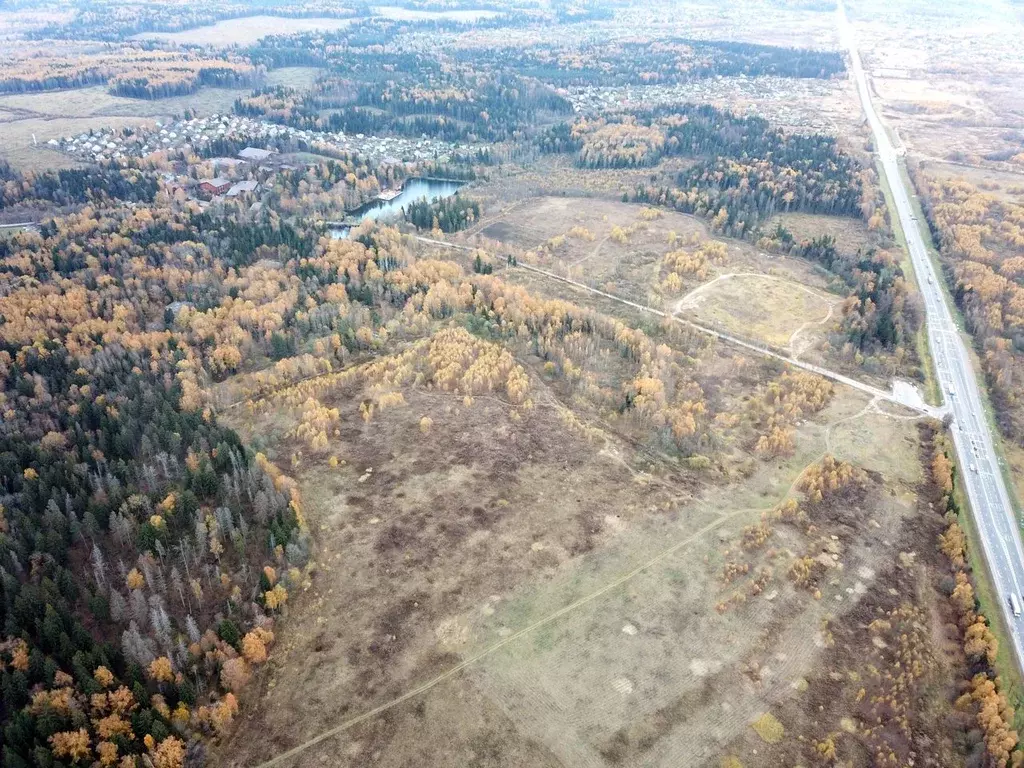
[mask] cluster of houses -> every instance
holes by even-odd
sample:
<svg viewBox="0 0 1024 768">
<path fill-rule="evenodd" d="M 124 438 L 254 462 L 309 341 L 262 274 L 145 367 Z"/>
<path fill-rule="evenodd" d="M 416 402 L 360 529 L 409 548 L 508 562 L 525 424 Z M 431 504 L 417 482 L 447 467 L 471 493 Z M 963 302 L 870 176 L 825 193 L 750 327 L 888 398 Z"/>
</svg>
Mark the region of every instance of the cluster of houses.
<svg viewBox="0 0 1024 768">
<path fill-rule="evenodd" d="M 794 130 L 835 133 L 839 130 L 838 115 L 820 107 L 834 101 L 844 82 L 811 78 L 787 78 L 772 76 L 750 77 L 740 75 L 727 77 L 720 76 L 671 85 L 593 86 L 574 88 L 567 95 L 577 113 L 597 115 L 633 108 L 647 108 L 688 103 L 721 105 L 741 114 L 764 117 L 771 122 Z"/>
<path fill-rule="evenodd" d="M 354 154 L 381 162 L 395 162 L 437 159 L 444 162 L 454 154 L 474 152 L 474 148 L 466 143 L 460 145 L 428 138 L 385 137 L 303 130 L 246 117 L 214 114 L 208 117 L 185 119 L 165 124 L 157 123 L 155 128 L 104 129 L 48 141 L 49 146 L 85 162 L 97 162 L 128 157 L 144 157 L 155 152 L 191 147 L 195 151 L 201 151 L 218 140 L 229 140 L 261 145 L 294 144 L 327 154 Z M 258 163 L 267 158 L 243 156 L 242 159 Z"/>
</svg>

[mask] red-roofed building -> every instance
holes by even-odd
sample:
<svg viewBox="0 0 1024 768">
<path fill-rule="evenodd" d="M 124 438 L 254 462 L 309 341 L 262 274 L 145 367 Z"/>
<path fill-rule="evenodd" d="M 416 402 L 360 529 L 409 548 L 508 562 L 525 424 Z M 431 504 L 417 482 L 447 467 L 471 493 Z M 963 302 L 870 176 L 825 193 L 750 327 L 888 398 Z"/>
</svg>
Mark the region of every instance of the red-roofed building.
<svg viewBox="0 0 1024 768">
<path fill-rule="evenodd" d="M 231 188 L 232 182 L 228 179 L 221 177 L 217 177 L 212 179 L 208 179 L 201 182 L 199 186 L 203 192 L 213 195 L 218 195 L 223 194 Z"/>
</svg>

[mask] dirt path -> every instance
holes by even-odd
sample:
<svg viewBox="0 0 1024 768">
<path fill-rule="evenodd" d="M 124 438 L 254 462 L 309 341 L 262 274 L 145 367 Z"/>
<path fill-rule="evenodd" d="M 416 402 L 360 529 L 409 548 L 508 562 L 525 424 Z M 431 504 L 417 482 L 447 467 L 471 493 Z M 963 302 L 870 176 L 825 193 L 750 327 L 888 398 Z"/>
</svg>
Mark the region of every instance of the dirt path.
<svg viewBox="0 0 1024 768">
<path fill-rule="evenodd" d="M 527 201 L 524 199 L 515 201 L 503 208 L 493 215 L 482 219 L 465 231 L 465 235 L 472 235 L 480 233 L 486 227 L 501 220 Z"/>
<path fill-rule="evenodd" d="M 817 299 L 828 301 L 821 294 L 804 285 L 797 283 L 790 279 L 781 278 L 776 276 L 759 273 L 736 272 L 719 275 L 711 280 L 696 287 L 678 300 L 673 311 L 677 314 L 686 308 L 692 308 L 697 305 L 696 301 L 702 293 L 713 286 L 716 282 L 739 277 L 749 277 L 780 282 L 795 287 Z"/>
<path fill-rule="evenodd" d="M 344 732 L 417 696 L 424 693 L 513 642 L 553 622 L 613 590 L 671 556 L 676 552 L 740 514 L 750 514 L 751 509 L 739 509 L 715 519 L 690 535 L 678 541 L 649 560 L 595 591 L 500 640 L 476 654 L 467 658 L 447 671 L 399 696 L 318 735 L 257 766 L 256 768 L 270 768 L 281 764 L 310 748 Z"/>
<path fill-rule="evenodd" d="M 414 687 L 402 694 L 344 722 L 260 764 L 255 768 L 269 768 L 280 765 L 311 748 L 345 732 L 412 699 L 425 693 L 516 641 L 549 625 L 563 617 L 598 599 L 640 575 L 734 518 L 762 511 L 761 507 L 737 509 L 722 513 L 701 528 L 678 540 L 652 557 L 597 589 L 564 606 L 473 654 L 434 678 Z M 836 419 L 827 424 L 824 433 L 824 449 L 811 463 L 815 463 L 832 450 L 832 433 L 840 424 L 860 418 L 867 413 L 874 411 L 884 416 L 901 419 L 914 419 L 922 416 L 904 417 L 878 409 L 879 398 L 873 397 L 861 410 L 851 415 Z M 804 471 L 800 471 L 794 478 L 783 494 L 764 509 L 771 509 L 775 504 L 792 496 L 797 489 Z M 608 455 L 614 460 L 621 457 Z"/>
<path fill-rule="evenodd" d="M 808 321 L 801 325 L 791 336 L 788 342 L 788 348 L 794 360 L 798 360 L 800 355 L 809 349 L 812 342 L 808 342 L 801 347 L 797 347 L 797 340 L 805 330 L 811 327 L 827 324 L 831 319 L 834 313 L 835 302 L 830 302 L 828 306 L 828 311 L 823 319 L 818 321 Z"/>
<path fill-rule="evenodd" d="M 595 256 L 598 254 L 602 246 L 606 243 L 610 236 L 604 236 L 595 246 L 590 253 L 571 263 L 568 267 L 570 270 L 574 267 Z"/>
<path fill-rule="evenodd" d="M 764 356 L 771 357 L 812 372 L 898 405 L 938 418 L 944 415 L 945 409 L 926 406 L 914 407 L 899 400 L 893 394 L 864 383 L 850 377 L 816 365 L 803 362 L 788 355 L 773 351 L 765 346 L 747 341 L 686 318 L 641 304 L 592 287 L 581 282 L 531 265 L 520 263 L 518 268 L 572 285 L 583 290 L 660 317 L 667 317 L 701 332 Z M 426 241 L 440 244 L 440 241 Z M 451 246 L 459 249 L 463 246 Z"/>
<path fill-rule="evenodd" d="M 887 392 L 821 366 L 803 362 L 789 355 L 774 351 L 762 344 L 750 342 L 733 335 L 719 331 L 695 321 L 677 316 L 675 312 L 668 312 L 600 290 L 577 280 L 531 265 L 520 262 L 516 268 L 546 277 L 656 316 L 670 318 L 679 323 L 734 345 L 764 356 L 774 358 L 825 377 L 914 411 L 941 419 L 948 410 L 944 408 L 909 404 L 898 399 L 891 391 Z M 415 240 L 434 245 L 469 252 L 475 250 L 470 247 L 422 236 L 414 236 Z"/>
</svg>

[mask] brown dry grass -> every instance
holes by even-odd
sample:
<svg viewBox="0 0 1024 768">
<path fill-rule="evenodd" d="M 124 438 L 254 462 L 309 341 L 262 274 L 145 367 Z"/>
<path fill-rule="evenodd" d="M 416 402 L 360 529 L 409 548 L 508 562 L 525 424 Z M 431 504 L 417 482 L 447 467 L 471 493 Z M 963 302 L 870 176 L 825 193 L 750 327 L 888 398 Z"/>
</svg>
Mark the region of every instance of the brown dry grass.
<svg viewBox="0 0 1024 768">
<path fill-rule="evenodd" d="M 841 301 L 839 297 L 790 282 L 765 276 L 740 274 L 733 276 L 727 275 L 699 289 L 699 293 L 682 300 L 680 306 L 682 316 L 695 318 L 705 323 L 743 337 L 762 341 L 783 349 L 793 348 L 797 352 L 819 345 L 829 329 L 829 320 L 835 317 L 832 308 Z"/>
<path fill-rule="evenodd" d="M 259 15 L 222 21 L 215 24 L 177 32 L 149 32 L 136 35 L 134 39 L 160 40 L 185 45 L 208 45 L 218 47 L 243 46 L 252 44 L 269 35 L 288 35 L 311 31 L 328 31 L 342 29 L 351 24 L 351 19 L 321 18 L 287 18 Z"/>
<path fill-rule="evenodd" d="M 150 125 L 156 120 L 168 120 L 190 108 L 200 115 L 230 111 L 234 100 L 249 91 L 237 89 L 205 88 L 193 95 L 151 100 L 122 98 L 109 94 L 103 86 L 33 94 L 11 94 L 0 96 L 0 155 L 19 170 L 42 170 L 74 166 L 74 159 L 45 146 L 47 141 L 97 129 Z M 33 133 L 39 145 L 33 144 Z"/>
<path fill-rule="evenodd" d="M 800 424 L 795 455 L 766 462 L 746 454 L 743 434 L 722 447 L 721 468 L 707 475 L 694 474 L 645 449 L 615 423 L 603 423 L 559 386 L 544 384 L 539 360 L 523 360 L 534 378 L 536 408 L 517 416 L 502 400 L 479 396 L 468 407 L 460 397 L 419 390 L 406 391 L 407 403 L 363 422 L 356 411 L 364 393 L 345 389 L 320 399 L 341 411 L 341 433 L 322 455 L 306 455 L 296 469 L 317 541 L 319 567 L 310 591 L 293 599 L 278 648 L 263 677 L 247 692 L 246 717 L 216 755 L 219 765 L 252 765 L 404 693 L 575 602 L 577 608 L 488 653 L 466 671 L 298 756 L 291 765 L 405 765 L 414 762 L 485 765 L 704 765 L 725 753 L 742 755 L 747 765 L 770 765 L 749 758 L 750 722 L 792 696 L 796 681 L 810 679 L 822 650 L 819 628 L 824 615 L 845 616 L 850 589 L 862 594 L 892 552 L 887 543 L 911 529 L 916 507 L 907 501 L 909 480 L 901 474 L 879 476 L 870 503 L 817 520 L 823 536 L 835 531 L 837 566 L 820 602 L 784 579 L 786 550 L 805 546 L 798 531 L 779 530 L 771 551 L 748 555 L 759 568 L 779 557 L 778 575 L 761 597 L 721 613 L 714 606 L 738 588 L 719 581 L 724 561 L 741 556 L 742 527 L 791 493 L 801 470 L 828 449 L 831 428 L 863 413 L 864 397 L 841 390 L 826 411 Z M 768 374 L 762 363 L 719 347 L 701 355 L 702 384 L 715 408 L 738 411 Z M 237 428 L 281 464 L 302 448 L 284 437 L 293 417 L 280 408 L 254 418 L 234 411 Z M 882 465 L 903 466 L 915 456 L 912 422 L 886 422 L 888 436 L 876 452 Z M 583 432 L 562 420 L 569 409 L 592 428 Z M 427 435 L 419 427 L 424 415 L 434 422 Z M 331 469 L 326 456 L 339 456 L 345 464 Z"/>
</svg>

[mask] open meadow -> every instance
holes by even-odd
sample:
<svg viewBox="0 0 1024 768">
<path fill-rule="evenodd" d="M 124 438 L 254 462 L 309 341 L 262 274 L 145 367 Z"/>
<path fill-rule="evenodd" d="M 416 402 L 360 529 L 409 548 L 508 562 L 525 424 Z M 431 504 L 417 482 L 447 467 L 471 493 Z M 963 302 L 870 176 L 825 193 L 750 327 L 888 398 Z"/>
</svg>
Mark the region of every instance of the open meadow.
<svg viewBox="0 0 1024 768">
<path fill-rule="evenodd" d="M 158 99 L 138 99 L 114 96 L 102 85 L 85 88 L 38 93 L 0 95 L 0 157 L 18 169 L 39 170 L 74 166 L 73 158 L 47 146 L 47 142 L 95 130 L 129 128 L 153 125 L 155 121 L 167 121 L 190 110 L 199 115 L 222 114 L 230 112 L 235 99 L 247 94 L 248 90 L 229 88 L 201 88 L 196 94 Z"/>
<path fill-rule="evenodd" d="M 250 695 L 259 701 L 217 756 L 224 766 L 257 765 L 268 751 L 284 752 L 335 726 L 342 730 L 290 760 L 288 765 L 402 765 L 423 760 L 475 765 L 712 766 L 731 758 L 752 766 L 794 761 L 819 739 L 887 743 L 896 733 L 862 732 L 870 710 L 861 688 L 889 696 L 885 678 L 867 683 L 869 671 L 897 663 L 892 653 L 909 627 L 930 660 L 901 696 L 926 696 L 938 709 L 915 722 L 941 743 L 942 648 L 950 639 L 940 620 L 937 554 L 920 545 L 922 530 L 939 531 L 943 522 L 915 496 L 923 478 L 918 420 L 911 414 L 718 343 L 649 321 L 640 324 L 666 355 L 686 354 L 685 388 L 704 402 L 695 452 L 683 459 L 640 414 L 598 406 L 592 387 L 612 392 L 627 385 L 632 364 L 609 351 L 599 336 L 567 337 L 544 353 L 513 340 L 500 342 L 526 374 L 529 407 L 502 394 L 467 396 L 440 388 L 406 386 L 384 407 L 368 362 L 240 405 L 228 417 L 243 437 L 279 464 L 290 464 L 301 489 L 321 555 L 311 587 L 289 606 L 289 633 Z M 299 436 L 313 403 L 339 414 L 315 452 Z M 798 410 L 786 416 L 786 446 L 777 452 L 763 439 L 767 415 L 777 407 L 774 391 Z M 374 357 L 414 359 L 419 342 L 383 342 Z M 917 585 L 912 606 L 888 587 L 896 579 Z M 893 611 L 899 618 L 865 636 L 863 625 Z M 567 344 L 582 380 L 565 380 Z M 635 327 L 639 316 L 627 309 L 615 321 Z M 614 218 L 616 205 L 593 213 Z M 570 298 L 586 307 L 585 293 Z"/>
<path fill-rule="evenodd" d="M 804 0 L 579 2 L 409 0 L 397 5 L 227 0 L 17 1 L 0 11 L 0 766 L 22 768 L 1022 768 L 1024 687 L 1014 660 L 1024 598 L 994 495 L 1002 471 L 1024 493 L 1024 166 L 1018 12 L 969 0 L 945 14 L 924 1 Z M 954 300 L 975 356 L 961 349 L 939 294 Z M 992 411 L 973 413 L 972 363 Z M 986 445 L 989 416 L 1008 444 Z"/>
<path fill-rule="evenodd" d="M 216 47 L 227 47 L 252 45 L 262 38 L 271 35 L 285 35 L 311 31 L 329 31 L 343 29 L 353 22 L 349 18 L 288 18 L 275 16 L 255 15 L 241 18 L 224 20 L 211 25 L 202 26 L 178 32 L 147 32 L 136 35 L 134 39 L 147 40 L 156 40 L 183 45 L 196 45 Z"/>
</svg>

